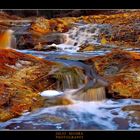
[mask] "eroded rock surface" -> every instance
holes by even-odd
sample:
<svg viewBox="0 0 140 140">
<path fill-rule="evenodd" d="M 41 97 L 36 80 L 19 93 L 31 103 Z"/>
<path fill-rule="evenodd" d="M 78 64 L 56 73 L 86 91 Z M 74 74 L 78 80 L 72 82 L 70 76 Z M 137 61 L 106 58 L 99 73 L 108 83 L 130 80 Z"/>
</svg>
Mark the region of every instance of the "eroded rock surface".
<svg viewBox="0 0 140 140">
<path fill-rule="evenodd" d="M 44 59 L 37 58 L 33 56 L 20 53 L 10 49 L 1 49 L 0 52 L 0 113 L 0 121 L 4 121 L 22 114 L 23 112 L 30 111 L 36 108 L 43 106 L 43 100 L 39 94 L 39 91 L 41 91 L 48 88 L 53 88 L 50 86 L 53 86 L 55 80 L 53 79 L 49 79 L 48 73 L 51 71 L 52 67 L 57 67 L 59 66 L 55 63 L 43 60 Z"/>
<path fill-rule="evenodd" d="M 108 80 L 110 84 L 107 89 L 108 89 L 108 94 L 113 97 L 116 98 L 140 98 L 140 58 L 140 54 L 134 52 L 130 52 L 118 50 L 115 50 L 110 53 L 102 56 L 98 56 L 87 60 L 86 63 L 91 64 L 93 64 L 94 63 L 97 70 L 100 75 L 104 76 Z"/>
</svg>

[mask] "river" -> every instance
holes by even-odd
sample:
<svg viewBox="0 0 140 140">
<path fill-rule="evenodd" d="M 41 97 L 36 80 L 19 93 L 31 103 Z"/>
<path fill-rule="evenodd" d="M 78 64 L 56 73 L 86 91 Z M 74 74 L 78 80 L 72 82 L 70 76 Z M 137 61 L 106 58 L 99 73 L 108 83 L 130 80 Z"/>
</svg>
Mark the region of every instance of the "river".
<svg viewBox="0 0 140 140">
<path fill-rule="evenodd" d="M 29 130 L 139 130 L 140 128 L 140 124 L 137 124 L 132 118 L 131 120 L 130 113 L 132 112 L 125 112 L 121 110 L 123 106 L 132 105 L 140 105 L 140 100 L 138 99 L 121 99 L 117 100 L 111 99 L 105 99 L 101 101 L 92 101 L 88 102 L 84 101 L 76 101 L 75 104 L 71 105 L 67 105 L 48 107 L 39 109 L 33 112 L 28 112 L 24 114 L 21 117 L 12 119 L 6 122 L 2 123 L 0 123 L 0 129 Z M 23 53 L 30 54 L 50 60 L 54 61 L 56 57 L 64 55 L 82 56 L 89 57 L 97 55 L 101 55 L 105 53 L 98 51 L 100 52 L 88 53 L 75 53 L 71 54 L 66 52 L 42 52 L 30 51 L 24 50 Z M 56 61 L 72 65 L 71 61 L 56 59 Z"/>
<path fill-rule="evenodd" d="M 21 117 L 12 119 L 6 122 L 0 123 L 0 129 L 4 129 L 23 130 L 140 130 L 140 123 L 134 120 L 134 118 L 129 114 L 133 113 L 132 111 L 124 112 L 121 108 L 130 105 L 140 105 L 140 99 L 117 99 L 119 100 L 105 98 L 100 101 L 84 101 L 76 100 L 74 104 L 70 105 L 65 105 L 48 107 L 44 107 L 32 112 L 28 112 L 24 113 Z M 78 25 L 81 27 L 72 29 L 68 33 L 71 38 L 71 42 L 70 40 L 55 46 L 62 50 L 45 52 L 41 51 L 25 50 L 16 50 L 26 54 L 31 54 L 38 57 L 51 61 L 59 62 L 67 66 L 78 66 L 83 68 L 88 67 L 85 64 L 77 60 L 84 60 L 91 57 L 96 56 L 103 55 L 111 51 L 109 50 L 102 50 L 90 52 L 77 52 L 77 49 L 75 50 L 76 47 L 74 45 L 76 39 L 79 46 L 88 39 L 88 43 L 99 44 L 97 34 L 98 36 L 99 28 L 108 28 L 107 24 L 103 26 L 101 25 L 89 25 L 91 26 L 85 25 L 84 26 Z M 71 60 L 62 59 L 63 56 L 67 56 L 71 57 Z M 94 41 L 90 38 L 94 36 Z M 133 50 L 138 52 L 140 50 Z M 77 37 L 75 40 L 75 35 Z"/>
</svg>

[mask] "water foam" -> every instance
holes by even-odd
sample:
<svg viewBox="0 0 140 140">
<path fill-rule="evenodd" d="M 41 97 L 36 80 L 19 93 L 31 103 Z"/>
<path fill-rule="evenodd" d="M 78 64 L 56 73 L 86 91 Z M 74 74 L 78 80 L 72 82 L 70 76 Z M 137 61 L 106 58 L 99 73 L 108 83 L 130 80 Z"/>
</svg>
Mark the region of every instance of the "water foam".
<svg viewBox="0 0 140 140">
<path fill-rule="evenodd" d="M 39 110 L 24 115 L 18 118 L 16 118 L 0 124 L 1 128 L 4 128 L 10 124 L 15 123 L 13 124 L 17 123 L 18 126 L 20 124 L 18 123 L 32 124 L 33 126 L 34 127 L 43 125 L 46 129 L 52 126 L 52 130 L 53 129 L 57 130 L 59 124 L 59 129 L 68 129 L 72 130 L 79 129 L 83 129 L 92 130 L 96 129 L 103 130 L 117 130 L 118 128 L 118 124 L 113 121 L 114 118 L 122 118 L 124 119 L 128 117 L 128 112 L 124 112 L 120 109 L 125 105 L 129 105 L 130 101 L 130 99 L 123 99 L 119 100 L 109 100 L 89 102 L 83 102 L 79 101 L 72 105 L 53 106 L 53 107 L 39 109 Z M 52 122 L 44 120 L 44 116 L 50 116 L 54 117 L 55 116 L 60 118 L 63 120 L 60 122 Z M 128 130 L 135 130 L 140 128 L 140 125 L 135 122 L 128 121 L 129 126 Z M 140 100 L 134 101 L 136 100 L 131 100 L 131 104 L 140 104 Z M 111 113 L 113 112 L 117 112 L 117 114 Z M 42 120 L 39 119 L 41 118 Z"/>
<path fill-rule="evenodd" d="M 66 39 L 65 39 L 66 41 L 62 44 L 57 44 L 59 45 L 53 44 L 49 46 L 54 46 L 60 50 L 68 52 L 77 52 L 80 48 L 80 46 L 88 44 L 95 45 L 101 45 L 100 36 L 99 38 L 100 33 L 102 33 L 105 28 L 106 30 L 106 27 L 109 31 L 110 27 L 110 26 L 106 24 L 78 24 L 79 25 L 75 26 L 69 30 L 69 31 L 64 34 Z"/>
<path fill-rule="evenodd" d="M 59 91 L 53 90 L 47 90 L 40 93 L 40 95 L 44 97 L 51 97 L 58 96 L 63 94 L 64 93 Z"/>
</svg>

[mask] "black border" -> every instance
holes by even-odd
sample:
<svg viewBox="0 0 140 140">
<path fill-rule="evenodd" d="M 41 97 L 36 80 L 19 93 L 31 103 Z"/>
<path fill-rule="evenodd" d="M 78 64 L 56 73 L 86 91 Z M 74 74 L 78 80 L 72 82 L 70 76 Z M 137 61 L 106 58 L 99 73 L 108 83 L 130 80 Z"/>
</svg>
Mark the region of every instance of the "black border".
<svg viewBox="0 0 140 140">
<path fill-rule="evenodd" d="M 136 0 L 2 0 L 0 4 L 0 9 L 125 9 L 136 9 L 140 8 L 140 4 L 137 3 L 140 2 L 140 1 Z"/>
<path fill-rule="evenodd" d="M 82 132 L 83 134 L 83 138 L 80 139 L 80 138 L 74 139 L 76 140 L 107 140 L 115 140 L 113 139 L 120 140 L 118 139 L 126 140 L 124 139 L 135 140 L 140 139 L 140 132 L 138 131 L 62 131 L 67 133 L 72 132 Z M 56 133 L 61 132 L 59 131 L 1 131 L 0 133 L 0 137 L 4 139 L 15 139 L 34 140 L 53 140 L 51 139 L 60 140 L 67 140 L 65 139 L 67 138 L 60 139 L 56 138 Z M 72 140 L 75 140 L 70 138 L 69 138 L 66 139 Z"/>
</svg>

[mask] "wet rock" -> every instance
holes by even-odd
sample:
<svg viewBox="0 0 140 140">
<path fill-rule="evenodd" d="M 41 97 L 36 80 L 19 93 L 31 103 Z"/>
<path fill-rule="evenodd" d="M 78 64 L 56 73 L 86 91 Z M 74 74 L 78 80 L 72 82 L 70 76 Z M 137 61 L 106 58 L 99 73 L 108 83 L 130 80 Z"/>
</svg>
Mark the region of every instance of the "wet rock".
<svg viewBox="0 0 140 140">
<path fill-rule="evenodd" d="M 85 45 L 78 46 L 81 48 L 77 51 L 80 52 L 93 51 L 94 51 L 103 50 L 101 51 L 108 50 L 112 50 L 112 47 L 110 46 L 96 45 L 85 44 Z"/>
<path fill-rule="evenodd" d="M 140 60 L 140 56 L 138 53 L 123 51 L 119 50 L 115 50 L 110 53 L 103 56 L 98 56 L 91 59 L 89 59 L 86 61 L 85 62 L 89 64 L 93 64 L 94 63 L 97 70 L 99 74 L 105 77 L 109 82 L 110 83 L 108 87 L 107 86 L 108 91 L 108 95 L 110 95 L 114 98 L 140 98 L 140 77 L 139 79 L 140 73 L 140 65 L 139 67 Z"/>
<path fill-rule="evenodd" d="M 40 43 L 37 45 L 35 45 L 34 50 L 41 51 L 56 51 L 57 49 L 57 47 L 55 46 L 50 46 L 44 45 Z"/>
<path fill-rule="evenodd" d="M 13 22 L 11 21 L 17 20 L 21 20 L 22 18 L 18 16 L 12 15 L 8 15 L 8 14 L 4 12 L 0 12 L 0 18 L 1 20 L 0 27 L 1 25 L 9 28 L 12 26 Z M 19 24 L 18 22 L 17 25 Z M 3 29 L 2 27 L 1 29 Z M 7 21 L 8 20 L 10 21 Z"/>
<path fill-rule="evenodd" d="M 104 37 L 106 38 L 108 46 L 109 45 L 114 45 L 124 47 L 139 47 L 139 28 L 140 12 L 136 10 L 133 11 L 126 11 L 123 13 L 112 14 L 106 15 L 94 15 L 75 17 L 64 17 L 60 18 L 46 19 L 42 17 L 37 18 L 39 17 L 33 19 L 32 17 L 28 18 L 32 22 L 29 22 L 31 25 L 27 31 L 29 34 L 36 35 L 44 35 L 52 33 L 52 34 L 66 32 L 71 28 L 73 27 L 73 23 L 83 22 L 87 24 L 97 24 L 95 23 L 102 25 L 100 29 L 100 34 L 99 36 L 100 40 Z M 5 13 L 0 13 L 0 19 L 9 19 L 14 21 L 15 19 L 18 20 L 23 20 L 23 22 L 18 23 L 10 22 L 5 22 L 5 21 L 0 24 L 3 28 L 3 29 L 12 27 L 16 25 L 25 24 L 24 21 L 27 18 L 21 18 L 16 16 L 12 16 Z M 49 35 L 48 36 L 44 37 L 48 39 L 48 43 L 52 43 L 58 44 L 62 42 L 61 39 L 56 39 L 56 35 L 53 35 L 53 37 Z M 32 48 L 33 46 L 28 41 L 27 45 L 25 45 L 21 44 L 19 48 L 21 49 L 24 48 Z M 88 32 L 95 32 L 95 27 Z M 39 43 L 38 41 L 37 44 Z M 89 52 L 89 47 L 88 50 Z"/>
<path fill-rule="evenodd" d="M 84 46 L 80 46 L 80 50 L 78 51 L 84 51 L 82 52 L 87 51 L 94 51 L 95 49 L 96 48 L 92 45 L 82 45 Z"/>
<path fill-rule="evenodd" d="M 51 33 L 47 35 L 36 36 L 33 34 L 29 34 L 21 35 L 17 37 L 17 49 L 23 50 L 24 49 L 32 49 L 40 51 L 49 51 L 56 50 L 56 47 L 54 46 L 49 46 L 47 45 L 56 44 L 61 44 L 65 42 L 67 38 L 68 37 L 63 34 L 59 33 Z"/>
<path fill-rule="evenodd" d="M 116 74 L 119 70 L 118 66 L 114 66 L 113 64 L 107 67 L 109 68 L 106 68 L 105 73 L 105 75 L 111 75 Z"/>
<path fill-rule="evenodd" d="M 71 101 L 73 100 L 65 96 L 61 96 L 63 97 L 56 97 L 52 99 L 46 100 L 45 101 L 45 105 L 43 106 L 47 107 L 54 106 L 63 105 L 67 105 L 74 104 L 74 101 Z"/>
<path fill-rule="evenodd" d="M 44 98 L 39 95 L 39 93 L 45 90 L 64 90 L 68 88 L 72 89 L 73 88 L 77 88 L 82 84 L 85 82 L 85 75 L 83 69 L 76 67 L 66 67 L 58 63 L 52 62 L 39 58 L 33 56 L 20 53 L 10 49 L 0 49 L 0 104 L 0 121 L 5 121 L 18 116 L 25 112 L 34 110 L 35 109 L 44 106 Z M 49 100 L 45 106 L 60 105 L 66 105 L 74 103 L 69 98 L 65 97 L 61 97 L 54 100 Z"/>
<path fill-rule="evenodd" d="M 112 112 L 111 110 L 111 114 L 115 115 L 119 115 L 119 113 L 113 110 Z"/>
<path fill-rule="evenodd" d="M 43 51 L 53 51 L 57 50 L 57 47 L 50 44 L 57 44 L 55 45 L 60 44 L 64 44 L 62 43 L 66 42 L 67 38 L 67 36 L 61 33 L 48 33 L 50 34 L 40 36 L 37 40 L 36 38 L 35 44 L 36 44 L 34 48 L 34 50 Z M 50 45 L 52 46 L 49 46 Z"/>
<path fill-rule="evenodd" d="M 10 49 L 0 49 L 0 101 L 0 121 L 5 121 L 14 117 L 21 115 L 22 113 L 27 111 L 31 111 L 42 106 L 43 106 L 43 102 L 44 102 L 42 98 L 39 94 L 40 91 L 51 88 L 55 85 L 55 79 L 50 78 L 48 75 L 52 68 L 59 67 L 59 65 L 55 63 L 47 61 L 44 60 L 30 55 L 26 55 L 15 51 Z"/>
<path fill-rule="evenodd" d="M 97 26 L 100 30 L 98 34 L 98 37 L 93 37 L 97 39 L 99 43 L 103 38 L 105 38 L 107 43 L 106 43 L 104 47 L 107 46 L 116 46 L 124 48 L 129 47 L 139 47 L 140 40 L 139 39 L 139 24 L 140 16 L 139 11 L 127 11 L 123 13 L 104 15 L 94 15 L 75 17 L 66 17 L 60 18 L 46 19 L 42 17 L 37 18 L 39 17 L 33 19 L 32 17 L 28 18 L 32 22 L 28 22 L 31 24 L 25 31 L 22 26 L 21 28 L 18 27 L 13 27 L 14 24 L 14 26 L 22 24 L 25 25 L 24 21 L 20 23 L 14 23 L 11 24 L 8 22 L 1 23 L 0 26 L 4 29 L 10 28 L 12 27 L 12 29 L 17 30 L 16 28 L 19 28 L 20 34 L 23 33 L 20 31 L 24 30 L 26 33 L 26 35 L 22 35 L 21 38 L 17 38 L 18 44 L 18 49 L 33 49 L 36 44 L 37 46 L 40 42 L 42 46 L 48 45 L 53 43 L 58 44 L 64 43 L 66 39 L 65 35 L 60 33 L 63 33 L 69 31 L 73 26 L 75 27 L 74 23 L 82 23 L 82 22 L 86 24 L 97 24 Z M 93 51 L 97 49 L 95 48 L 87 45 L 90 43 L 89 39 L 85 41 L 85 42 L 87 46 L 85 47 L 81 47 L 81 51 Z M 15 17 L 10 16 L 6 14 L 4 16 L 0 17 L 0 18 L 9 19 L 27 20 L 25 18 Z M 89 32 L 88 30 L 86 31 L 90 34 L 94 34 L 96 29 L 95 27 L 89 29 Z M 44 48 L 38 50 L 49 51 L 53 48 L 49 49 L 42 49 Z M 81 28 L 81 30 L 86 30 L 83 28 Z M 76 36 L 73 37 L 76 39 Z M 81 34 L 84 35 L 86 34 Z M 91 40 L 93 39 L 92 37 Z M 96 48 L 99 49 L 101 48 Z"/>
<path fill-rule="evenodd" d="M 35 32 L 40 32 L 41 34 L 45 34 L 53 32 L 64 32 L 68 31 L 69 26 L 70 22 L 69 24 L 70 19 L 72 21 L 74 21 L 72 20 L 76 18 L 62 18 L 50 19 L 51 20 L 47 19 L 43 18 L 44 17 L 40 17 L 36 19 L 35 22 L 34 21 L 31 27 L 31 31 L 33 30 Z M 67 20 L 67 19 L 69 19 L 68 23 Z"/>
<path fill-rule="evenodd" d="M 133 123 L 140 124 L 140 105 L 130 105 L 123 107 L 122 110 L 128 113 L 128 119 Z"/>
<path fill-rule="evenodd" d="M 40 37 L 38 41 L 41 42 L 45 43 L 49 45 L 54 44 L 52 43 L 56 44 L 60 44 L 64 43 L 67 39 L 67 36 L 65 34 L 59 33 L 49 33 L 51 34 L 44 35 Z"/>
<path fill-rule="evenodd" d="M 67 60 L 74 60 L 75 61 L 86 60 L 87 58 L 79 55 L 79 56 L 72 55 L 74 56 L 70 55 L 60 55 L 62 56 L 58 56 L 57 58 Z"/>
<path fill-rule="evenodd" d="M 140 105 L 130 105 L 123 107 L 122 110 L 125 111 L 140 111 Z"/>
<path fill-rule="evenodd" d="M 57 101 L 57 104 L 63 105 L 67 105 L 75 103 L 73 101 L 65 97 L 61 98 Z"/>
<path fill-rule="evenodd" d="M 29 35 L 25 34 L 27 35 L 22 35 L 18 37 L 17 38 L 17 49 L 21 50 L 28 49 L 33 49 L 36 43 L 33 37 L 34 36 Z"/>
<path fill-rule="evenodd" d="M 112 120 L 118 125 L 118 129 L 122 129 L 125 130 L 129 128 L 129 124 L 127 119 L 121 118 L 118 117 L 117 119 L 117 117 Z"/>
</svg>

